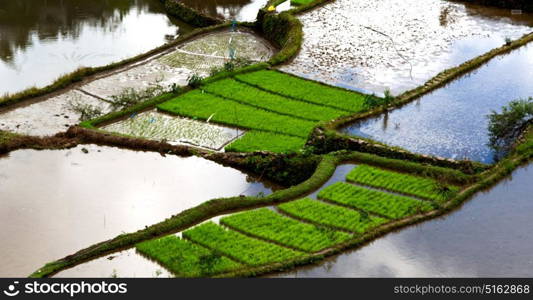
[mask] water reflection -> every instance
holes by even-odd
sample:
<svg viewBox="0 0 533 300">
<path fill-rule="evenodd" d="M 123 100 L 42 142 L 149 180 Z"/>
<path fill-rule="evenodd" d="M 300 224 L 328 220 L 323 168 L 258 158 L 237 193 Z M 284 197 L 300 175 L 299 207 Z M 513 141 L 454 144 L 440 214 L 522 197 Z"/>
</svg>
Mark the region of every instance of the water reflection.
<svg viewBox="0 0 533 300">
<path fill-rule="evenodd" d="M 499 111 L 502 106 L 513 100 L 520 98 L 526 98 L 533 95 L 533 45 L 528 45 L 503 56 L 491 60 L 487 65 L 412 103 L 382 116 L 351 125 L 342 130 L 345 132 L 374 139 L 416 152 L 457 159 L 467 158 L 473 160 L 489 163 L 494 162 L 494 153 L 487 144 L 489 140 L 487 128 L 488 124 L 487 116 L 493 110 Z"/>
<path fill-rule="evenodd" d="M 271 188 L 234 169 L 225 167 L 206 160 L 194 157 L 186 158 L 171 156 L 164 157 L 156 153 L 138 152 L 88 145 L 68 150 L 56 151 L 43 151 L 25 150 L 13 152 L 8 156 L 0 159 L 0 239 L 2 243 L 0 250 L 0 277 L 11 276 L 25 276 L 47 262 L 57 259 L 98 242 L 114 237 L 124 232 L 131 232 L 161 221 L 175 214 L 214 198 L 241 195 L 270 194 Z M 89 150 L 86 155 L 82 148 Z"/>
<path fill-rule="evenodd" d="M 174 37 L 181 32 L 191 29 L 183 23 L 169 20 L 158 0 L 95 0 L 91 1 L 79 0 L 11 0 L 0 2 L 0 79 L 0 94 L 17 92 L 33 85 L 42 86 L 50 83 L 55 78 L 62 74 L 70 72 L 81 66 L 94 66 L 103 65 L 142 53 L 164 43 L 167 38 Z"/>
<path fill-rule="evenodd" d="M 533 202 L 531 198 L 533 191 L 533 165 L 516 170 L 510 179 L 504 181 L 489 191 L 477 195 L 459 210 L 450 215 L 390 234 L 356 251 L 338 256 L 318 265 L 299 269 L 294 272 L 278 275 L 289 277 L 462 277 L 531 277 L 533 273 L 533 235 L 530 230 L 533 226 Z"/>
<path fill-rule="evenodd" d="M 425 0 L 422 6 L 419 0 L 383 0 L 379 1 L 363 0 L 338 0 L 319 9 L 303 14 L 299 17 L 303 23 L 305 37 L 301 51 L 292 62 L 281 67 L 281 69 L 302 76 L 351 89 L 381 94 L 388 89 L 395 95 L 419 86 L 442 71 L 473 58 L 505 43 L 506 38 L 515 39 L 531 31 L 533 24 L 533 13 L 524 13 L 520 15 L 512 15 L 510 10 L 469 5 L 440 0 Z"/>
<path fill-rule="evenodd" d="M 253 21 L 256 19 L 259 9 L 265 6 L 268 0 L 190 0 L 181 0 L 185 5 L 210 16 L 226 19 L 235 19 L 239 21 Z"/>
</svg>

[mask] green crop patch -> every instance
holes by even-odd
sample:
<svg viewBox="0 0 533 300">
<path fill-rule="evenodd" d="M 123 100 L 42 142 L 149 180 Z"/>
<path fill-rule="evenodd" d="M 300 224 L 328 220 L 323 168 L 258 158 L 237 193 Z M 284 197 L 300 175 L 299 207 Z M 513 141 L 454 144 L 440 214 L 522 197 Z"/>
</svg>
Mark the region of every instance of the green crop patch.
<svg viewBox="0 0 533 300">
<path fill-rule="evenodd" d="M 274 133 L 254 130 L 246 132 L 244 136 L 236 140 L 224 148 L 228 152 L 251 152 L 261 150 L 269 151 L 278 153 L 295 152 L 303 148 L 306 142 L 306 139 Z"/>
<path fill-rule="evenodd" d="M 291 4 L 294 5 L 299 6 L 308 4 L 316 0 L 291 0 Z"/>
<path fill-rule="evenodd" d="M 323 228 L 308 224 L 286 217 L 266 208 L 255 210 L 237 214 L 221 219 L 221 223 L 227 226 L 254 236 L 279 243 L 302 251 L 311 252 L 316 252 L 332 246 L 349 238 L 349 234 L 332 230 L 325 230 Z"/>
<path fill-rule="evenodd" d="M 353 169 L 346 177 L 348 181 L 360 183 L 366 185 L 385 189 L 406 194 L 439 201 L 445 200 L 449 198 L 459 191 L 459 187 L 441 184 L 440 184 L 435 180 L 427 178 L 403 174 L 380 169 L 365 165 L 361 165 Z"/>
<path fill-rule="evenodd" d="M 194 90 L 171 100 L 158 105 L 158 108 L 167 112 L 192 118 L 197 118 L 205 120 L 211 120 L 223 124 L 234 126 L 279 133 L 295 136 L 303 138 L 307 138 L 315 124 L 314 122 L 297 119 L 259 109 L 232 101 L 223 99 L 199 90 Z"/>
<path fill-rule="evenodd" d="M 362 94 L 325 85 L 320 83 L 298 78 L 293 76 L 276 71 L 265 70 L 238 75 L 235 77 L 239 80 L 266 90 L 312 103 L 333 107 L 345 110 L 353 113 L 362 111 L 364 108 L 364 100 L 365 96 Z"/>
<path fill-rule="evenodd" d="M 409 197 L 400 196 L 374 190 L 367 189 L 342 182 L 338 182 L 327 187 L 319 192 L 318 197 L 322 199 L 364 210 L 394 219 L 401 218 L 418 213 L 429 211 L 435 207 L 428 201 L 417 200 Z"/>
<path fill-rule="evenodd" d="M 244 266 L 224 256 L 215 253 L 205 248 L 181 239 L 173 235 L 165 237 L 140 243 L 136 245 L 137 250 L 144 255 L 156 261 L 179 277 L 200 277 L 213 275 L 220 273 L 235 270 Z"/>
<path fill-rule="evenodd" d="M 212 222 L 208 222 L 191 229 L 183 233 L 184 237 L 204 246 L 217 251 L 241 262 L 255 266 L 276 262 L 280 262 L 303 255 L 304 253 L 253 238 L 247 236 L 231 230 L 227 230 L 222 227 L 217 225 Z"/>
<path fill-rule="evenodd" d="M 346 230 L 358 233 L 363 233 L 370 229 L 388 221 L 383 218 L 373 216 L 350 209 L 335 205 L 329 204 L 319 201 L 307 198 L 293 201 L 279 205 L 280 210 L 287 214 L 303 220 L 307 220 L 312 222 Z"/>
<path fill-rule="evenodd" d="M 225 79 L 207 85 L 202 88 L 208 92 L 244 103 L 266 109 L 272 111 L 316 121 L 326 121 L 338 118 L 349 113 L 345 111 L 313 104 L 307 102 L 295 100 L 267 92 L 244 83 L 239 82 L 233 79 Z"/>
</svg>

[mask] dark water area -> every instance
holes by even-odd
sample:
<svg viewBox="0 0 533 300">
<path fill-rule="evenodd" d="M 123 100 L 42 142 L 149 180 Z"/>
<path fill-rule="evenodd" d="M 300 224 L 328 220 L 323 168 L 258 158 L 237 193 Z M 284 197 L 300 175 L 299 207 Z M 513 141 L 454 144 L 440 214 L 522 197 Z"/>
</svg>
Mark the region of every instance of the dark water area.
<svg viewBox="0 0 533 300">
<path fill-rule="evenodd" d="M 300 268 L 295 271 L 274 275 L 278 277 L 462 277 L 533 277 L 533 210 L 533 164 L 516 170 L 510 177 L 488 191 L 477 194 L 460 209 L 446 216 L 391 233 L 357 250 L 333 257 L 317 265 Z"/>
<path fill-rule="evenodd" d="M 254 21 L 256 18 L 259 10 L 267 4 L 267 0 L 181 0 L 181 2 L 190 7 L 207 15 L 218 18 L 231 20 L 234 19 L 238 21 Z"/>
<path fill-rule="evenodd" d="M 86 145 L 68 150 L 54 151 L 19 150 L 0 158 L 0 241 L 0 277 L 26 276 L 47 262 L 61 258 L 91 245 L 114 237 L 121 234 L 135 231 L 156 223 L 211 199 L 241 195 L 270 194 L 274 186 L 260 182 L 242 172 L 196 157 L 183 158 L 174 156 L 163 157 L 159 153 L 139 152 L 90 145 Z M 89 152 L 84 153 L 83 147 Z"/>
<path fill-rule="evenodd" d="M 501 107 L 513 100 L 533 96 L 533 45 L 529 44 L 506 55 L 497 57 L 484 66 L 421 98 L 405 106 L 378 117 L 369 119 L 348 126 L 341 131 L 350 134 L 370 138 L 392 145 L 401 147 L 414 152 L 456 159 L 468 159 L 488 163 L 494 162 L 494 151 L 487 145 L 489 141 L 488 130 L 488 115 L 493 111 L 501 111 Z"/>
<path fill-rule="evenodd" d="M 512 22 L 513 24 L 522 25 L 533 27 L 533 23 L 532 12 L 525 11 L 521 11 L 497 7 L 464 2 L 465 1 L 453 1 L 453 0 L 449 2 L 461 3 L 465 8 L 466 13 L 469 15 L 487 19 L 490 20 L 503 20 L 508 22 Z"/>
<path fill-rule="evenodd" d="M 14 0 L 0 1 L 0 94 L 14 93 L 33 86 L 41 87 L 49 84 L 59 76 L 71 72 L 80 67 L 101 66 L 146 52 L 191 29 L 187 24 L 167 17 L 159 0 Z"/>
</svg>

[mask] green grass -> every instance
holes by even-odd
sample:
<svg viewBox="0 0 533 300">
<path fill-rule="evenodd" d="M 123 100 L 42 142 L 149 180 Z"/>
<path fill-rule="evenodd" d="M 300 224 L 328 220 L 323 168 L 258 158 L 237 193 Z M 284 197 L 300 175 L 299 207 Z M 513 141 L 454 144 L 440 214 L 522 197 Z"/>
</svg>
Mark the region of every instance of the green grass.
<svg viewBox="0 0 533 300">
<path fill-rule="evenodd" d="M 188 230 L 183 233 L 184 237 L 204 246 L 224 254 L 238 261 L 254 266 L 283 261 L 303 255 L 303 253 L 286 248 L 270 243 L 249 237 L 231 230 L 227 230 L 211 222 L 208 222 Z"/>
<path fill-rule="evenodd" d="M 362 165 L 353 169 L 346 177 L 348 181 L 360 183 L 366 185 L 385 189 L 406 194 L 434 200 L 446 200 L 460 190 L 457 186 L 443 185 L 440 188 L 437 181 L 432 179 L 393 172 L 372 167 L 366 165 Z M 442 188 L 448 189 L 448 192 L 442 190 Z"/>
<path fill-rule="evenodd" d="M 278 153 L 295 152 L 303 148 L 306 142 L 306 139 L 274 133 L 261 131 L 252 130 L 252 131 L 247 132 L 240 138 L 236 140 L 224 148 L 228 152 L 251 152 L 261 150 L 269 151 Z"/>
<path fill-rule="evenodd" d="M 360 212 L 339 206 L 326 203 L 319 201 L 307 198 L 293 201 L 279 205 L 279 209 L 289 215 L 305 220 L 358 233 L 363 233 L 371 228 L 387 222 L 387 220 L 383 218 L 371 216 L 367 214 L 361 214 Z"/>
<path fill-rule="evenodd" d="M 349 234 L 319 227 L 292 219 L 281 215 L 267 208 L 264 208 L 237 214 L 221 219 L 221 223 L 227 226 L 248 234 L 279 243 L 306 252 L 316 252 L 332 246 L 349 238 Z"/>
<path fill-rule="evenodd" d="M 0 130 L 0 144 L 6 143 L 10 141 L 14 138 L 18 136 L 17 135 L 9 132 L 3 131 Z"/>
<path fill-rule="evenodd" d="M 237 79 L 252 85 L 286 96 L 321 105 L 325 105 L 352 112 L 361 112 L 364 108 L 364 95 L 354 92 L 338 88 L 299 78 L 276 71 L 272 71 L 262 70 L 262 71 L 247 73 L 235 76 Z"/>
<path fill-rule="evenodd" d="M 181 239 L 173 235 L 165 237 L 140 243 L 136 245 L 137 250 L 141 253 L 156 261 L 178 276 L 183 277 L 202 277 L 233 270 L 244 266 L 228 258 L 215 253 L 205 248 Z"/>
<path fill-rule="evenodd" d="M 400 196 L 374 190 L 367 189 L 342 182 L 338 182 L 327 187 L 319 192 L 318 198 L 364 210 L 394 219 L 401 218 L 421 212 L 425 212 L 434 209 L 433 205 L 428 201 L 417 200 L 409 197 Z"/>
<path fill-rule="evenodd" d="M 291 4 L 294 5 L 299 6 L 308 4 L 316 0 L 291 0 Z"/>
<path fill-rule="evenodd" d="M 224 79 L 204 86 L 203 89 L 211 93 L 251 105 L 266 109 L 271 111 L 303 118 L 315 121 L 326 121 L 338 118 L 349 113 L 345 111 L 301 101 L 295 100 L 267 92 L 244 83 L 231 79 Z"/>
<path fill-rule="evenodd" d="M 199 90 L 194 90 L 157 106 L 160 109 L 174 114 L 206 120 L 209 119 L 215 122 L 228 125 L 253 129 L 273 132 L 296 136 L 306 139 L 316 123 L 277 114 L 217 97 L 207 93 L 203 93 Z"/>
</svg>

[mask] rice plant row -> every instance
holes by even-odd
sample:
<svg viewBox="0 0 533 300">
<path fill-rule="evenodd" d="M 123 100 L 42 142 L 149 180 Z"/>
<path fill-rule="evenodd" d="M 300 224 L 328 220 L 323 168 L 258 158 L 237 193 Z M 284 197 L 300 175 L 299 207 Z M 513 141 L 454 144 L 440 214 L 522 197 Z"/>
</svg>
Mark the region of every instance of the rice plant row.
<svg viewBox="0 0 533 300">
<path fill-rule="evenodd" d="M 315 82 L 303 79 L 276 71 L 266 70 L 254 72 L 237 75 L 236 79 L 272 92 L 321 105 L 325 105 L 345 110 L 351 112 L 361 112 L 364 108 L 364 100 L 365 96 L 359 93 L 328 86 Z"/>
<path fill-rule="evenodd" d="M 411 215 L 432 210 L 435 207 L 428 201 L 424 201 L 411 198 L 368 189 L 342 182 L 338 182 L 327 187 L 319 192 L 318 198 L 360 209 L 375 213 L 387 217 L 394 219 L 402 218 Z"/>
<path fill-rule="evenodd" d="M 440 184 L 435 180 L 427 178 L 403 174 L 380 169 L 364 165 L 362 165 L 357 167 L 347 174 L 346 179 L 349 181 L 360 183 L 366 185 L 385 189 L 406 194 L 434 200 L 446 200 L 459 190 L 459 188 L 455 186 Z"/>
<path fill-rule="evenodd" d="M 263 241 L 249 237 L 240 233 L 230 230 L 224 228 L 211 222 L 208 222 L 183 232 L 183 236 L 187 239 L 226 255 L 231 258 L 249 265 L 256 266 L 276 262 L 280 262 L 300 256 L 304 255 L 304 253 Z"/>
<path fill-rule="evenodd" d="M 368 215 L 368 214 L 339 206 L 325 203 L 320 201 L 304 198 L 279 205 L 280 210 L 289 215 L 297 218 L 332 227 L 346 230 L 358 233 L 363 233 L 371 228 L 375 227 L 388 221 L 383 218 Z"/>
<path fill-rule="evenodd" d="M 316 123 L 270 112 L 232 101 L 223 99 L 208 93 L 204 93 L 199 90 L 195 90 L 158 105 L 158 108 L 164 111 L 192 118 L 197 118 L 205 120 L 211 120 L 218 123 L 234 126 L 285 134 L 303 138 L 307 138 Z"/>
<path fill-rule="evenodd" d="M 156 261 L 176 275 L 180 277 L 203 277 L 234 270 L 243 267 L 243 265 L 219 254 L 213 252 L 205 248 L 181 239 L 174 235 L 170 235 L 165 237 L 140 243 L 136 245 L 136 249 L 141 253 Z"/>
<path fill-rule="evenodd" d="M 298 137 L 289 136 L 281 134 L 262 131 L 253 130 L 245 133 L 244 136 L 236 140 L 224 148 L 228 152 L 251 152 L 259 150 L 262 150 L 280 153 L 283 152 L 295 152 L 303 148 L 306 142 L 306 139 Z"/>
<path fill-rule="evenodd" d="M 248 234 L 279 243 L 306 252 L 316 252 L 334 245 L 347 239 L 351 236 L 347 233 L 331 230 L 321 227 L 301 222 L 291 218 L 286 217 L 266 208 L 259 209 L 237 214 L 220 219 L 222 224 Z"/>
<path fill-rule="evenodd" d="M 203 89 L 213 94 L 232 99 L 279 113 L 291 115 L 315 121 L 326 121 L 334 119 L 344 115 L 349 114 L 348 112 L 332 108 L 301 101 L 295 100 L 267 92 L 244 83 L 239 82 L 233 79 L 224 79 L 204 86 Z"/>
</svg>

